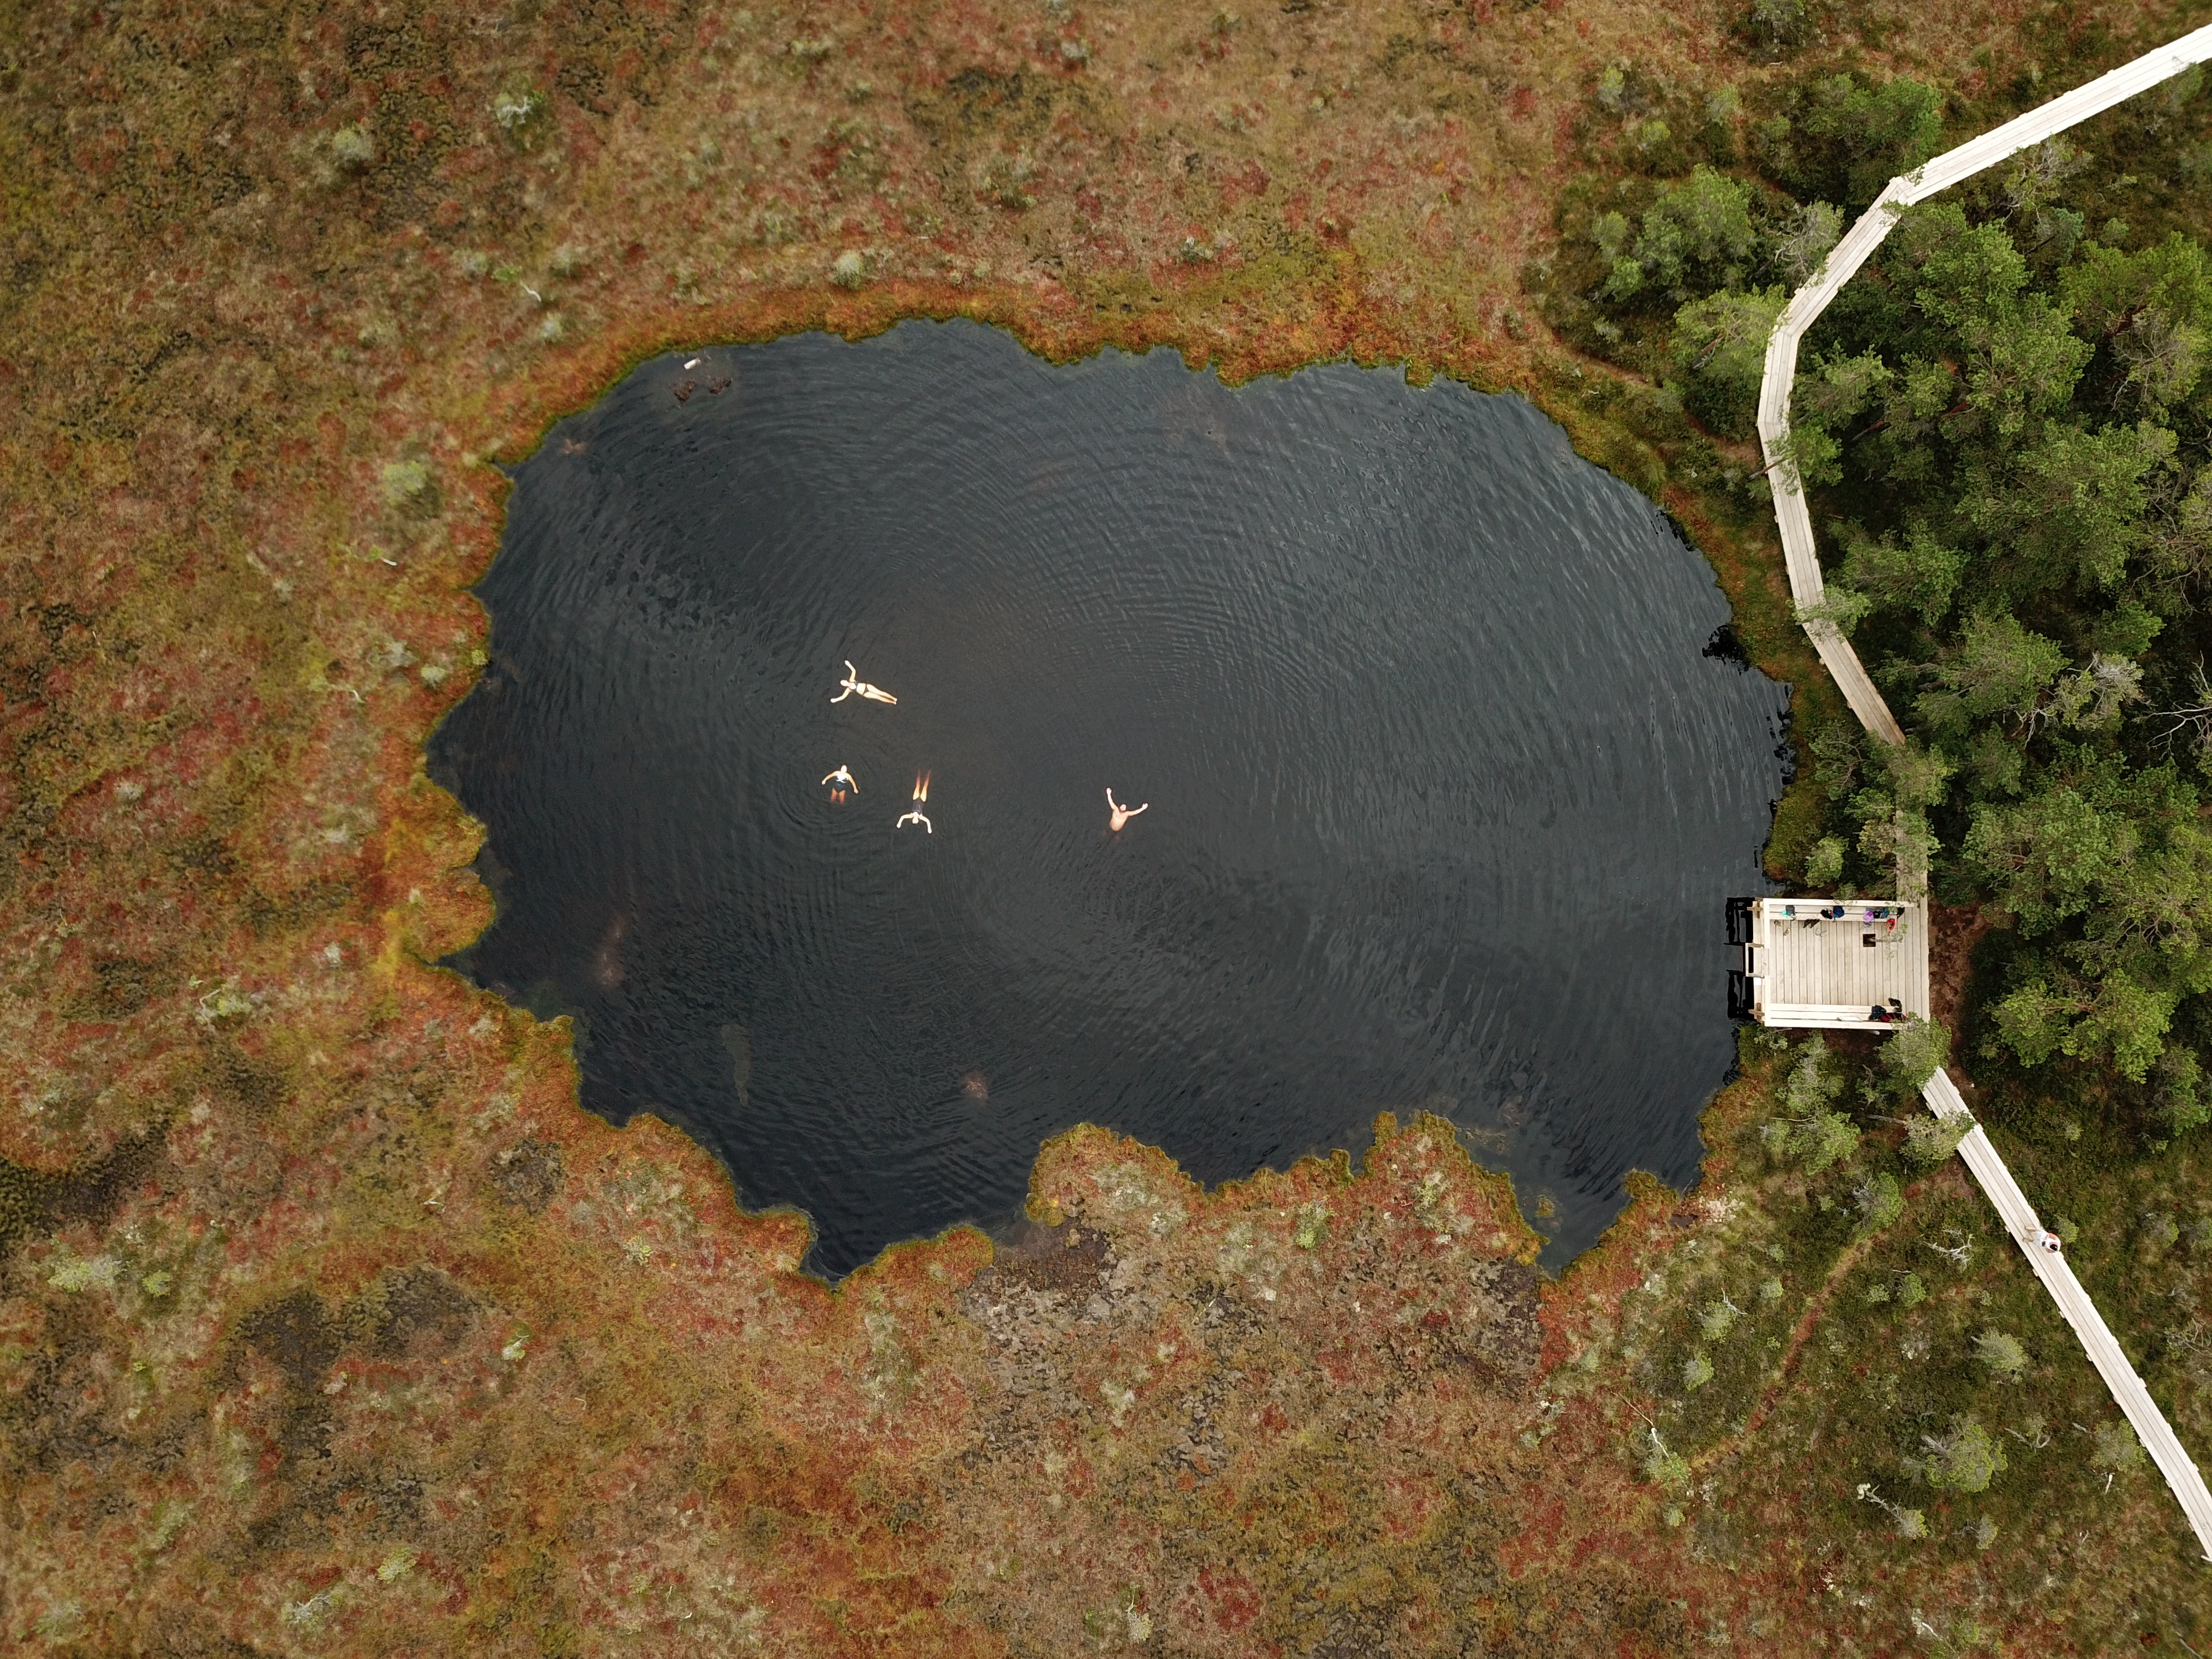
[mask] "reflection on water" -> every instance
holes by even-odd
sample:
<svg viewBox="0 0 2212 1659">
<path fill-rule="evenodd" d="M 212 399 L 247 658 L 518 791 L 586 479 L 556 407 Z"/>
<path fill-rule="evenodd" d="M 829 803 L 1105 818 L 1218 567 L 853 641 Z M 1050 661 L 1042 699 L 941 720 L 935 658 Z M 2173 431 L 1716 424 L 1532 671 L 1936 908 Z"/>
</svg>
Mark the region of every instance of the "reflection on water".
<svg viewBox="0 0 2212 1659">
<path fill-rule="evenodd" d="M 1643 498 L 1572 455 L 1561 432 L 1524 403 L 1340 366 L 1229 391 L 1164 352 L 1052 368 L 976 325 L 910 324 L 858 346 L 815 336 L 645 365 L 520 471 L 505 548 L 481 589 L 493 619 L 493 668 L 434 743 L 438 771 L 489 826 L 499 920 L 463 963 L 484 984 L 578 1013 L 586 1103 L 617 1120 L 649 1109 L 683 1124 L 724 1158 L 748 1203 L 795 1202 L 820 1228 L 815 1266 L 842 1273 L 892 1240 L 1015 1209 L 1041 1139 L 1087 1120 L 1158 1143 L 1209 1181 L 1364 1139 L 1378 1109 L 1441 1109 L 1536 1202 L 1554 1199 L 1553 1261 L 1587 1245 L 1617 1210 L 1629 1167 L 1694 1180 L 1698 1109 L 1728 1070 L 1722 899 L 1753 889 L 1778 773 L 1778 687 L 1705 648 L 1727 612 L 1710 572 Z M 896 705 L 837 695 L 848 660 Z M 1105 791 L 1152 810 L 1109 833 Z"/>
</svg>

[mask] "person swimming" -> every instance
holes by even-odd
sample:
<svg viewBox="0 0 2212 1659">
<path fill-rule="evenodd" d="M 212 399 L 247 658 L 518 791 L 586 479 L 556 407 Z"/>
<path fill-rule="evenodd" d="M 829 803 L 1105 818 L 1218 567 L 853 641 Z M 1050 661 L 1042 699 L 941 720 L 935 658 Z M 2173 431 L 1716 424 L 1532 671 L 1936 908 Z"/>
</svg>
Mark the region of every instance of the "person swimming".
<svg viewBox="0 0 2212 1659">
<path fill-rule="evenodd" d="M 1105 792 L 1110 812 L 1109 831 L 1117 832 L 1122 829 L 1128 819 L 1147 810 L 1150 803 L 1133 807 L 1124 807 L 1115 802 L 1109 786 Z"/>
<path fill-rule="evenodd" d="M 933 826 L 928 817 L 918 810 L 910 811 L 897 820 L 895 828 L 902 828 L 910 823 L 920 823 L 927 833 L 933 834 Z M 912 797 L 915 803 L 927 804 L 929 787 L 932 774 L 926 772 L 917 775 Z"/>
<path fill-rule="evenodd" d="M 844 790 L 848 789 L 855 795 L 860 792 L 848 766 L 842 764 L 836 770 L 821 780 L 822 786 L 838 785 L 843 787 L 833 791 L 833 799 L 842 799 Z"/>
<path fill-rule="evenodd" d="M 848 675 L 840 683 L 842 689 L 838 696 L 829 700 L 833 705 L 856 695 L 866 700 L 875 701 L 887 704 L 896 704 L 899 699 L 873 685 L 859 680 L 857 672 L 850 659 L 844 659 Z"/>
</svg>

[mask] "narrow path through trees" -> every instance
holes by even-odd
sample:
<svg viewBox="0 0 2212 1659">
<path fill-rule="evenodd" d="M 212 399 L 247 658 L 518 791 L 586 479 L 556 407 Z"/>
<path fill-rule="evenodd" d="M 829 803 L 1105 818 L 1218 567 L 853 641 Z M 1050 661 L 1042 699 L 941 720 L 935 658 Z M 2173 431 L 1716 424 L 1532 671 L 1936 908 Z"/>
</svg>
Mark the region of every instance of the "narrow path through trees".
<svg viewBox="0 0 2212 1659">
<path fill-rule="evenodd" d="M 2181 38 L 1932 160 L 1908 176 L 1893 179 L 1828 257 L 1820 270 L 1790 298 L 1768 343 L 1757 418 L 1794 600 L 1814 649 L 1868 732 L 1893 744 L 1903 744 L 1905 734 L 1848 641 L 1830 622 L 1811 614 L 1826 597 L 1808 506 L 1791 457 L 1789 409 L 1800 342 L 1812 324 L 1884 239 L 1903 210 L 2212 58 L 2212 26 Z M 2181 1504 L 2209 1560 L 2212 1560 L 2212 1492 L 2063 1256 L 2043 1247 L 2042 1224 L 1984 1132 L 1977 1125 L 1964 1138 L 1958 1151 L 2021 1249 Z M 1967 1109 L 1954 1083 L 1939 1068 L 1923 1090 L 1929 1109 L 1945 1119 L 1966 1115 Z"/>
</svg>

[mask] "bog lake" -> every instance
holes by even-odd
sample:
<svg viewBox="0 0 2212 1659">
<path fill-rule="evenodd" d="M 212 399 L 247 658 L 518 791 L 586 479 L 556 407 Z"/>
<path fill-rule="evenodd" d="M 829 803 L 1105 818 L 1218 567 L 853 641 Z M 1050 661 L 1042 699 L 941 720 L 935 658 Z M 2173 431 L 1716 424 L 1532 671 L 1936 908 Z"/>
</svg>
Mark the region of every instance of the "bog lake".
<svg viewBox="0 0 2212 1659">
<path fill-rule="evenodd" d="M 914 322 L 857 344 L 817 334 L 648 361 L 517 467 L 503 547 L 478 590 L 491 616 L 490 667 L 432 740 L 432 771 L 484 823 L 496 921 L 455 965 L 540 1015 L 574 1015 L 585 1105 L 617 1121 L 653 1111 L 714 1150 L 748 1205 L 797 1205 L 818 1230 L 810 1267 L 835 1277 L 895 1240 L 1016 1215 L 1041 1141 L 1086 1121 L 1157 1144 L 1208 1182 L 1365 1142 L 1377 1111 L 1436 1110 L 1457 1123 L 1478 1161 L 1510 1172 L 1555 1267 L 1596 1240 L 1636 1167 L 1682 1187 L 1697 1178 L 1698 1113 L 1732 1063 L 1723 901 L 1765 888 L 1758 860 L 1783 781 L 1785 690 L 1723 649 L 1729 610 L 1708 566 L 1644 497 L 1573 453 L 1564 432 L 1523 400 L 1335 364 L 1231 389 L 1165 350 L 1053 366 L 981 325 Z M 896 705 L 838 695 L 848 660 Z M 1110 833 L 1105 792 L 1150 810 Z M 858 793 L 817 781 L 845 766 Z"/>
</svg>

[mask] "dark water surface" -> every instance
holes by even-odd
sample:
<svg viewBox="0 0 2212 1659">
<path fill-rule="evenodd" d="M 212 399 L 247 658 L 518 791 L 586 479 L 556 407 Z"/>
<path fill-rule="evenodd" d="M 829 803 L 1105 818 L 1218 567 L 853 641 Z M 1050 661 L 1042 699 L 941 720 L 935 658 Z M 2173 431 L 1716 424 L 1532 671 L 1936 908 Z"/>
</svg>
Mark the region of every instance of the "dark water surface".
<svg viewBox="0 0 2212 1659">
<path fill-rule="evenodd" d="M 1231 391 L 1164 351 L 1052 368 L 977 325 L 911 324 L 856 346 L 817 335 L 646 364 L 520 469 L 504 549 L 480 589 L 492 617 L 492 669 L 434 742 L 438 773 L 486 823 L 499 918 L 463 965 L 538 1012 L 578 1015 L 586 1104 L 618 1121 L 648 1109 L 682 1124 L 725 1159 L 746 1202 L 802 1206 L 820 1230 L 815 1267 L 841 1273 L 894 1240 L 1016 1210 L 1041 1140 L 1085 1120 L 1158 1144 L 1210 1182 L 1334 1146 L 1363 1148 L 1375 1112 L 1431 1106 L 1459 1122 L 1482 1161 L 1510 1170 L 1563 1261 L 1616 1214 L 1629 1168 L 1693 1181 L 1699 1108 L 1730 1066 L 1722 901 L 1761 887 L 1757 858 L 1778 787 L 1779 686 L 1703 650 L 1729 615 L 1710 571 L 1644 498 L 1572 454 L 1562 432 L 1522 401 L 1337 366 Z M 831 703 L 847 659 L 899 702 Z M 934 832 L 893 827 L 923 770 Z M 1152 810 L 1109 835 L 1104 790 Z M 843 763 L 862 792 L 840 805 L 817 780 Z"/>
</svg>

